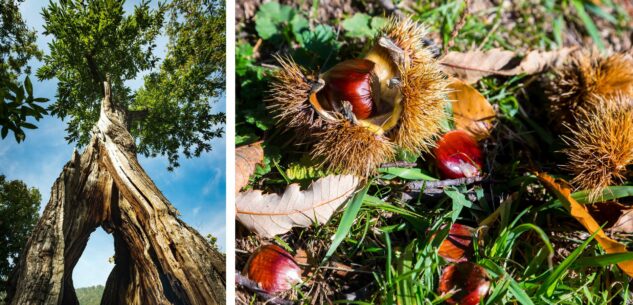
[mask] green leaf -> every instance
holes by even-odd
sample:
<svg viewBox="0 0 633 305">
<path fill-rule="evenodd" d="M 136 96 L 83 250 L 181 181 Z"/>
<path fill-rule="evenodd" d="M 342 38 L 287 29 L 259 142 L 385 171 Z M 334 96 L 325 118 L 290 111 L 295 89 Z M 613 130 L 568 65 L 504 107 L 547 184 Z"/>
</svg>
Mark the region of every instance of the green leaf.
<svg viewBox="0 0 633 305">
<path fill-rule="evenodd" d="M 346 206 L 338 227 L 333 239 L 332 243 L 322 261 L 322 263 L 326 262 L 329 259 L 346 237 L 350 231 L 352 226 L 361 207 L 365 196 L 369 188 L 370 184 L 368 183 L 365 187 L 355 194 L 354 196 Z"/>
<path fill-rule="evenodd" d="M 31 129 L 37 129 L 37 126 L 33 124 L 29 123 L 24 123 L 20 125 L 24 128 Z"/>
<path fill-rule="evenodd" d="M 49 101 L 49 99 L 47 98 L 43 98 L 39 97 L 41 98 L 34 98 L 32 101 L 40 103 L 44 103 Z"/>
<path fill-rule="evenodd" d="M 2 139 L 5 139 L 7 135 L 9 130 L 7 126 L 2 126 L 2 128 L 0 132 Z"/>
<path fill-rule="evenodd" d="M 350 18 L 348 18 L 342 22 L 342 27 L 347 31 L 346 36 L 354 38 L 359 38 L 370 37 L 374 35 L 374 31 L 370 27 L 370 23 L 371 17 L 365 14 L 361 13 L 356 13 Z"/>
<path fill-rule="evenodd" d="M 31 81 L 29 77 L 27 76 L 26 76 L 24 84 L 26 91 L 28 95 L 28 97 L 32 97 L 33 95 L 33 90 Z"/>
<path fill-rule="evenodd" d="M 633 196 L 633 186 L 609 186 L 603 190 L 602 195 L 594 201 L 589 201 L 589 196 L 590 190 L 584 190 L 572 193 L 571 197 L 575 199 L 578 203 L 583 204 L 589 204 L 591 203 L 608 201 L 620 198 L 629 197 Z M 562 203 L 557 198 L 552 205 L 558 206 Z"/>
<path fill-rule="evenodd" d="M 291 28 L 296 40 L 297 40 L 300 45 L 303 45 L 302 37 L 301 33 L 305 30 L 309 28 L 309 23 L 307 19 L 301 15 L 295 15 L 290 22 Z"/>
<path fill-rule="evenodd" d="M 615 264 L 626 261 L 633 260 L 633 252 L 627 252 L 623 253 L 617 253 L 601 255 L 602 256 L 586 257 L 580 258 L 573 264 L 573 268 L 596 267 L 603 267 Z"/>
<path fill-rule="evenodd" d="M 546 279 L 537 291 L 537 295 L 541 295 L 545 293 L 547 296 L 551 296 L 555 290 L 558 283 L 562 278 L 565 273 L 571 266 L 574 262 L 582 253 L 586 249 L 589 244 L 594 238 L 599 231 L 598 229 L 581 245 L 572 252 L 565 260 L 560 263 Z"/>
<path fill-rule="evenodd" d="M 418 168 L 401 168 L 391 167 L 389 168 L 381 168 L 378 170 L 380 174 L 381 173 L 393 175 L 400 178 L 408 180 L 422 180 L 433 181 L 437 180 L 437 179 L 423 172 Z"/>
<path fill-rule="evenodd" d="M 451 215 L 452 222 L 454 223 L 457 219 L 459 215 L 464 207 L 471 207 L 473 203 L 466 199 L 464 195 L 455 188 L 453 187 L 444 189 L 444 193 L 450 197 L 452 201 L 452 209 L 453 211 Z"/>
<path fill-rule="evenodd" d="M 374 33 L 374 34 L 379 31 L 383 29 L 382 28 L 386 26 L 388 22 L 388 19 L 386 18 L 380 17 L 374 16 L 376 17 L 372 17 L 371 22 L 371 28 Z"/>
<path fill-rule="evenodd" d="M 485 259 L 480 263 L 495 273 L 500 277 L 509 281 L 509 290 L 511 294 L 515 297 L 520 304 L 525 305 L 535 305 L 532 301 L 529 296 L 521 286 L 513 277 L 509 274 L 500 266 L 491 260 Z"/>
<path fill-rule="evenodd" d="M 273 1 L 265 3 L 259 7 L 259 11 L 255 14 L 257 19 L 262 18 L 269 19 L 272 23 L 277 24 L 284 22 L 289 22 L 294 15 L 294 10 L 289 6 L 280 4 Z"/>
<path fill-rule="evenodd" d="M 271 19 L 265 18 L 260 18 L 256 19 L 256 25 L 255 27 L 258 34 L 261 38 L 265 40 L 269 39 L 279 32 L 278 31 L 277 27 L 273 22 Z"/>
</svg>

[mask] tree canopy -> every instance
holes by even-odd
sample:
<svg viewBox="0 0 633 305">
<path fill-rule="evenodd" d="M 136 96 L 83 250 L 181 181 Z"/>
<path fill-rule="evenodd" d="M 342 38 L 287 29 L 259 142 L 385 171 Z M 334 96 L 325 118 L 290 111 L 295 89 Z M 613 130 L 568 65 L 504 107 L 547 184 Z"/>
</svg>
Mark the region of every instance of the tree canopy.
<svg viewBox="0 0 633 305">
<path fill-rule="evenodd" d="M 4 175 L 0 175 L 0 243 L 3 245 L 0 248 L 0 296 L 6 291 L 8 278 L 39 216 L 38 211 L 40 205 L 41 197 L 40 192 L 35 188 L 30 188 L 23 182 L 19 180 L 7 180 Z"/>
<path fill-rule="evenodd" d="M 27 122 L 28 118 L 40 119 L 46 114 L 46 110 L 37 103 L 47 102 L 47 99 L 33 97 L 33 86 L 27 75 L 21 83 L 20 76 L 30 74 L 31 68 L 27 62 L 33 58 L 41 58 L 42 54 L 35 43 L 36 39 L 35 31 L 28 28 L 19 10 L 19 1 L 9 0 L 0 0 L 0 136 L 4 139 L 11 130 L 14 134 L 16 141 L 20 142 L 26 137 L 23 128 L 33 129 L 37 126 Z"/>
<path fill-rule="evenodd" d="M 133 13 L 126 14 L 122 0 L 62 0 L 58 3 L 51 3 L 42 13 L 46 23 L 45 33 L 54 37 L 50 45 L 50 54 L 44 55 L 44 64 L 36 73 L 40 79 L 59 79 L 55 102 L 50 107 L 51 113 L 63 119 L 68 119 L 66 139 L 82 146 L 89 142 L 91 130 L 99 115 L 99 106 L 103 96 L 102 83 L 107 77 L 110 81 L 115 102 L 128 113 L 129 130 L 136 140 L 138 152 L 146 156 L 167 155 L 170 162 L 170 168 L 178 165 L 178 157 L 181 152 L 187 157 L 196 156 L 211 149 L 210 140 L 223 134 L 224 113 L 214 112 L 211 105 L 224 90 L 224 39 L 224 6 L 217 1 L 181 0 L 166 4 L 160 4 L 154 9 L 147 0 L 136 6 Z M 162 34 L 166 35 L 169 40 L 165 56 L 159 56 L 156 39 Z M 127 82 L 140 76 L 146 73 L 143 86 L 134 92 Z"/>
</svg>

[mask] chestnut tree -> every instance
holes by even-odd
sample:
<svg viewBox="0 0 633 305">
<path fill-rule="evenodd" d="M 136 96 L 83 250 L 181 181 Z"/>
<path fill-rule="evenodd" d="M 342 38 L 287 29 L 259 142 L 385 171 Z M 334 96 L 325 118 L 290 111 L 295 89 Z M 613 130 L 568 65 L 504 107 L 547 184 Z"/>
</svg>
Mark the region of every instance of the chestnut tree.
<svg viewBox="0 0 633 305">
<path fill-rule="evenodd" d="M 39 79 L 56 79 L 58 83 L 55 101 L 49 107 L 50 113 L 67 121 L 67 140 L 84 150 L 80 153 L 76 150 L 52 187 L 51 197 L 20 258 L 8 292 L 10 304 L 78 304 L 72 281 L 72 272 L 87 243 L 90 233 L 100 226 L 114 237 L 115 265 L 107 281 L 101 304 L 223 304 L 225 300 L 225 258 L 201 235 L 178 218 L 178 212 L 157 188 L 138 162 L 137 154 L 148 156 L 167 155 L 171 168 L 178 166 L 178 156 L 194 157 L 211 149 L 210 140 L 223 135 L 224 113 L 213 110 L 212 105 L 222 94 L 224 81 L 224 2 L 197 0 L 179 0 L 153 7 L 145 0 L 127 14 L 122 0 L 61 0 L 44 8 L 45 33 L 52 36 L 50 52 L 43 57 L 44 65 L 36 72 Z M 161 32 L 168 38 L 166 53 L 161 56 L 156 48 Z M 129 83 L 143 74 L 143 86 L 134 91 Z"/>
</svg>

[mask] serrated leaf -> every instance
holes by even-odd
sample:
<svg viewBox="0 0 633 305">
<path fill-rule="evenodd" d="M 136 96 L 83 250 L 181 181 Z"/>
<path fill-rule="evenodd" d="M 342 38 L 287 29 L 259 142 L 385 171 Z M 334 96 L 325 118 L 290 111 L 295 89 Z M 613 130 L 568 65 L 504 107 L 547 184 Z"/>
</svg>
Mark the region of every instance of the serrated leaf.
<svg viewBox="0 0 633 305">
<path fill-rule="evenodd" d="M 332 215 L 358 188 L 360 180 L 352 175 L 337 175 L 323 178 L 316 181 L 305 190 L 300 190 L 299 184 L 292 184 L 288 186 L 283 194 L 264 194 L 260 189 L 238 193 L 236 200 L 236 214 L 237 220 L 250 230 L 265 238 L 271 238 L 277 235 L 286 233 L 294 227 L 308 227 L 315 223 L 325 224 Z"/>
<path fill-rule="evenodd" d="M 348 18 L 342 22 L 342 26 L 346 31 L 346 36 L 354 38 L 359 38 L 370 37 L 374 35 L 374 31 L 371 30 L 370 23 L 371 17 L 365 14 L 361 13 L 355 13 L 352 17 Z"/>
<path fill-rule="evenodd" d="M 383 26 L 384 28 L 387 24 L 388 20 L 387 18 L 380 17 L 374 16 L 376 17 L 372 17 L 371 22 L 371 28 L 374 34 L 381 30 L 382 30 Z"/>
<path fill-rule="evenodd" d="M 305 31 L 302 33 L 303 49 L 308 50 L 323 59 L 327 57 L 330 53 L 334 53 L 338 51 L 339 45 L 335 40 L 336 34 L 333 29 L 329 26 L 325 25 L 317 25 L 313 30 L 309 31 Z"/>
<path fill-rule="evenodd" d="M 309 28 L 309 24 L 308 20 L 304 17 L 298 14 L 294 16 L 290 22 L 293 34 L 294 34 L 295 38 L 300 45 L 303 45 L 302 37 L 301 33 L 305 30 Z"/>
<path fill-rule="evenodd" d="M 255 28 L 258 34 L 261 38 L 265 40 L 269 39 L 275 35 L 276 33 L 277 35 L 278 30 L 276 26 L 273 22 L 273 21 L 267 18 L 260 18 L 256 19 L 256 24 Z"/>
<path fill-rule="evenodd" d="M 294 14 L 294 10 L 289 6 L 280 4 L 277 2 L 271 1 L 273 2 L 268 2 L 261 5 L 256 15 L 256 18 L 265 18 L 271 20 L 274 24 L 278 24 L 284 22 L 289 22 Z"/>
</svg>

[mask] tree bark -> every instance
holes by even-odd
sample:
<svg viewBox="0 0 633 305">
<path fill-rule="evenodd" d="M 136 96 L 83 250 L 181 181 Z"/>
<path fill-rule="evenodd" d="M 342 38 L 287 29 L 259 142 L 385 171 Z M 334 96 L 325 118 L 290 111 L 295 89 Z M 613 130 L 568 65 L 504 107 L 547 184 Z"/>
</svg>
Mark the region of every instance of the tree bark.
<svg viewBox="0 0 633 305">
<path fill-rule="evenodd" d="M 50 199 L 22 254 L 11 281 L 12 287 L 9 292 L 9 304 L 54 305 L 78 305 L 72 281 L 72 272 L 87 244 L 90 234 L 99 226 L 114 236 L 115 252 L 115 266 L 109 276 L 101 303 L 103 305 L 133 304 L 196 305 L 225 304 L 225 259 L 196 231 L 178 219 L 176 210 L 156 187 L 137 161 L 133 139 L 126 128 L 126 116 L 111 100 L 110 86 L 106 81 L 104 87 L 105 97 L 102 103 L 99 121 L 94 128 L 91 142 L 80 156 L 76 150 L 52 187 Z"/>
</svg>

